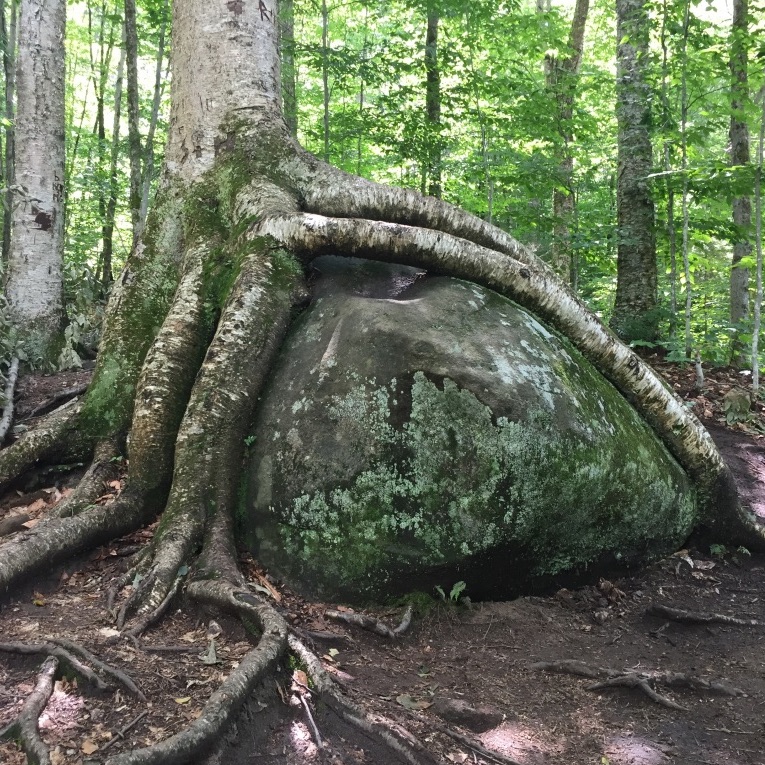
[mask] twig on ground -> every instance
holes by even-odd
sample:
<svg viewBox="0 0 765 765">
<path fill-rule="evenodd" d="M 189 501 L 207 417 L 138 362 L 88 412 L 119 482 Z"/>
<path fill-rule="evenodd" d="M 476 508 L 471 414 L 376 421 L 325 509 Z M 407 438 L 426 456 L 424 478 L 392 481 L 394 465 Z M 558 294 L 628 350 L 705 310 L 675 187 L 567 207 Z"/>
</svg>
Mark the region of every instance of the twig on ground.
<svg viewBox="0 0 765 765">
<path fill-rule="evenodd" d="M 320 750 L 324 748 L 324 744 L 321 737 L 320 733 L 316 724 L 308 702 L 304 695 L 300 692 L 299 697 L 305 712 L 315 740 L 317 748 Z"/>
<path fill-rule="evenodd" d="M 438 731 L 471 750 L 485 759 L 489 759 L 501 765 L 524 765 L 518 761 L 508 757 L 502 754 L 488 749 L 478 742 L 471 738 L 449 727 L 415 713 L 412 713 L 427 724 L 433 726 Z"/>
<path fill-rule="evenodd" d="M 652 605 L 647 609 L 646 613 L 652 616 L 656 616 L 678 622 L 693 624 L 709 624 L 714 623 L 741 626 L 761 626 L 763 623 L 755 619 L 745 619 L 716 613 L 696 612 L 673 608 L 661 605 Z"/>
<path fill-rule="evenodd" d="M 620 670 L 607 667 L 599 667 L 576 660 L 560 660 L 562 661 L 540 662 L 531 665 L 532 669 L 575 675 L 593 679 L 606 678 L 600 682 L 588 686 L 587 690 L 598 690 L 610 687 L 627 687 L 639 689 L 655 702 L 673 709 L 687 712 L 687 709 L 654 690 L 652 684 L 674 687 L 689 688 L 693 690 L 714 692 L 732 696 L 746 695 L 741 689 L 731 686 L 726 683 L 702 677 L 697 677 L 683 673 L 650 671 L 640 672 L 628 669 Z"/>
<path fill-rule="evenodd" d="M 3 410 L 2 418 L 0 418 L 0 446 L 3 443 L 7 434 L 13 419 L 14 405 L 14 392 L 18 375 L 19 359 L 15 357 L 11 362 L 3 395 L 5 403 Z"/>
<path fill-rule="evenodd" d="M 58 667 L 58 660 L 52 656 L 48 656 L 45 660 L 40 670 L 35 688 L 22 707 L 16 720 L 0 732 L 0 740 L 8 738 L 18 737 L 30 763 L 37 765 L 50 765 L 50 757 L 48 748 L 40 736 L 38 722 L 40 716 L 47 705 L 54 688 L 54 683 Z"/>
<path fill-rule="evenodd" d="M 102 752 L 108 749 L 119 740 L 124 739 L 124 735 L 142 720 L 148 714 L 148 710 L 145 710 L 125 726 L 114 734 L 111 740 L 101 747 L 100 751 Z"/>
<path fill-rule="evenodd" d="M 412 613 L 412 607 L 408 606 L 400 623 L 396 628 L 391 628 L 379 619 L 366 615 L 353 612 L 343 612 L 330 609 L 325 612 L 326 617 L 334 620 L 343 622 L 363 628 L 381 636 L 393 639 L 403 634 L 411 625 Z"/>
</svg>

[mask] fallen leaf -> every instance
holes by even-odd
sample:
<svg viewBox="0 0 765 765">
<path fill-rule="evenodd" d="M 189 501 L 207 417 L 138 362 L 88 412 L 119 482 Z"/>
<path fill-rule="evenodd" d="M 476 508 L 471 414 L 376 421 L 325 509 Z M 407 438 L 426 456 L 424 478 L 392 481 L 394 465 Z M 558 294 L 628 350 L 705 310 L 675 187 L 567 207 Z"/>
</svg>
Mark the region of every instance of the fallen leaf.
<svg viewBox="0 0 765 765">
<path fill-rule="evenodd" d="M 180 698 L 175 698 L 174 701 L 178 704 L 186 704 L 190 702 L 191 698 L 192 697 L 184 697 Z"/>
<path fill-rule="evenodd" d="M 108 638 L 113 637 L 120 635 L 120 631 L 113 628 L 106 627 L 99 629 L 99 634 L 103 636 Z"/>
<path fill-rule="evenodd" d="M 397 703 L 406 708 L 413 711 L 422 711 L 432 706 L 432 702 L 428 702 L 423 700 L 416 700 L 409 695 L 400 695 L 396 697 Z"/>
<path fill-rule="evenodd" d="M 97 751 L 98 751 L 99 747 L 96 743 L 88 739 L 86 739 L 81 746 L 81 750 L 84 754 L 88 755 L 92 754 Z"/>
<path fill-rule="evenodd" d="M 41 607 L 46 605 L 45 596 L 37 592 L 34 592 L 32 602 L 36 606 Z"/>
<path fill-rule="evenodd" d="M 26 528 L 30 529 L 37 525 L 38 524 L 40 519 L 30 519 L 30 520 L 23 523 L 22 526 Z"/>
</svg>

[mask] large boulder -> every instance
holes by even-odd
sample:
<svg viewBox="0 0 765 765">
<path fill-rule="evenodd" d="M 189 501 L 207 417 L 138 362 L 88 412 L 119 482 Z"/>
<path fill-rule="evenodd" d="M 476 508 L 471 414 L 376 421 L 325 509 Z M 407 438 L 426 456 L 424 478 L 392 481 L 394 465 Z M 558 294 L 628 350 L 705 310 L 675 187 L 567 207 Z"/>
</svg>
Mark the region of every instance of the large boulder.
<svg viewBox="0 0 765 765">
<path fill-rule="evenodd" d="M 294 326 L 260 403 L 250 451 L 249 485 L 242 519 L 254 553 L 264 565 L 307 594 L 360 601 L 466 580 L 471 596 L 495 597 L 559 574 L 607 564 L 642 562 L 677 548 L 698 520 L 694 489 L 685 473 L 625 399 L 565 340 L 518 305 L 486 289 L 451 278 L 426 276 L 411 269 L 322 257 L 313 301 Z"/>
</svg>

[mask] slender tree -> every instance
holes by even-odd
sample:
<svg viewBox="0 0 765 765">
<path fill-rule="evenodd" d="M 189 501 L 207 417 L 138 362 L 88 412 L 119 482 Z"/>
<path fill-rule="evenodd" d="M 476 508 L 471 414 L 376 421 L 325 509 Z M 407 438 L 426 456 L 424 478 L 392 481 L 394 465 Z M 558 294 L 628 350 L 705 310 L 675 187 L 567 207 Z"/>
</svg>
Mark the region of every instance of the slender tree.
<svg viewBox="0 0 765 765">
<path fill-rule="evenodd" d="M 545 61 L 546 84 L 554 101 L 556 130 L 560 140 L 558 163 L 559 176 L 553 192 L 554 235 L 551 260 L 553 268 L 562 279 L 570 283 L 575 283 L 576 265 L 573 258 L 570 227 L 575 213 L 575 195 L 573 185 L 574 160 L 571 147 L 573 136 L 572 124 L 578 77 L 583 52 L 586 23 L 589 11 L 589 0 L 577 0 L 570 30 L 566 54 L 562 57 L 548 54 Z"/>
<path fill-rule="evenodd" d="M 426 91 L 427 158 L 425 174 L 428 180 L 427 191 L 432 196 L 440 198 L 442 193 L 442 180 L 441 121 L 441 81 L 438 57 L 439 12 L 435 0 L 427 0 L 427 26 L 425 48 Z M 426 194 L 426 188 L 421 189 Z"/>
<path fill-rule="evenodd" d="M 5 128 L 4 166 L 5 170 L 5 190 L 3 198 L 4 207 L 2 249 L 3 259 L 7 261 L 9 257 L 11 236 L 12 213 L 14 195 L 13 188 L 15 181 L 15 63 L 17 44 L 17 0 L 10 0 L 8 17 L 6 22 L 5 3 L 3 3 L 3 12 L 0 18 L 1 30 L 3 41 L 3 62 L 5 79 L 4 112 L 7 122 Z"/>
<path fill-rule="evenodd" d="M 749 130 L 745 112 L 749 97 L 748 73 L 749 25 L 748 0 L 734 0 L 730 40 L 731 108 L 729 134 L 729 160 L 732 167 L 742 167 L 750 164 Z M 736 329 L 733 340 L 731 362 L 740 367 L 748 366 L 748 351 L 739 339 L 739 330 L 749 317 L 749 270 L 741 261 L 751 254 L 751 199 L 747 193 L 733 197 L 732 212 L 736 239 L 734 245 L 730 279 L 730 322 Z"/>
<path fill-rule="evenodd" d="M 129 204 L 133 233 L 133 245 L 137 242 L 140 233 L 141 185 L 143 152 L 139 126 L 140 111 L 139 106 L 138 65 L 138 42 L 136 8 L 135 0 L 124 0 L 124 19 L 127 78 L 128 135 L 130 151 L 130 185 Z"/>
<path fill-rule="evenodd" d="M 617 285 L 611 327 L 625 340 L 655 340 L 658 328 L 657 301 L 657 275 L 654 210 L 648 179 L 652 166 L 652 149 L 649 131 L 651 115 L 651 94 L 645 71 L 648 63 L 650 26 L 647 3 L 643 0 L 617 0 L 617 100 L 618 146 L 617 205 L 618 230 Z"/>
<path fill-rule="evenodd" d="M 65 159 L 64 144 L 64 41 L 66 0 L 22 0 L 20 6 L 18 63 L 16 76 L 18 101 L 16 123 L 16 157 L 11 239 L 6 289 L 10 314 L 28 361 L 33 364 L 56 364 L 63 342 L 64 314 L 62 276 L 64 211 L 63 207 Z"/>
</svg>

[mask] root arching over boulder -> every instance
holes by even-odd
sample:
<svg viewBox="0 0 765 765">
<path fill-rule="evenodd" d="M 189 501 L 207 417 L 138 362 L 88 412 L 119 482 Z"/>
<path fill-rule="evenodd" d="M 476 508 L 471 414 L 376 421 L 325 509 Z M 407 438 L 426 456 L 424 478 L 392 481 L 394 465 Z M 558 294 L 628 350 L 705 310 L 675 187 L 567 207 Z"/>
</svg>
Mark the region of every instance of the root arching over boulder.
<svg viewBox="0 0 765 765">
<path fill-rule="evenodd" d="M 566 336 L 640 412 L 698 487 L 705 525 L 749 548 L 764 548 L 765 537 L 738 501 L 732 479 L 704 428 L 638 357 L 616 339 L 553 275 L 549 268 L 507 234 L 439 200 L 353 178 L 309 156 L 290 137 L 279 110 L 276 10 L 273 3 L 220 5 L 201 0 L 175 2 L 173 128 L 161 187 L 144 237 L 132 253 L 111 297 L 95 377 L 83 400 L 65 408 L 0 452 L 0 486 L 5 487 L 32 465 L 74 453 L 94 457 L 93 466 L 62 511 L 0 545 L 0 592 L 4 593 L 39 569 L 132 531 L 161 515 L 153 541 L 139 554 L 124 577 L 113 584 L 108 603 L 123 634 L 135 639 L 159 617 L 182 588 L 190 601 L 232 612 L 258 632 L 257 645 L 211 696 L 201 716 L 185 730 L 155 746 L 113 756 L 107 762 L 135 765 L 192 762 L 215 742 L 255 686 L 288 649 L 288 629 L 280 613 L 248 590 L 235 558 L 234 519 L 248 424 L 273 360 L 294 314 L 305 301 L 304 268 L 314 257 L 327 253 L 390 261 L 471 280 L 516 300 Z M 427 762 L 425 749 L 393 725 L 368 718 L 314 671 L 317 688 L 345 717 L 388 745 L 394 762 Z M 128 483 L 113 505 L 94 505 L 95 475 L 117 453 L 129 457 Z M 183 97 L 189 80 L 215 94 L 215 108 L 196 115 L 188 104 L 204 102 L 200 96 Z M 232 78 L 234 96 L 220 96 L 220 77 Z M 311 652 L 292 643 L 311 674 Z M 40 696 L 55 666 L 51 661 L 42 672 Z M 198 67 L 220 47 L 216 67 Z M 236 83 L 257 83 L 245 96 Z M 201 55 L 200 29 L 205 29 L 206 51 Z"/>
</svg>

